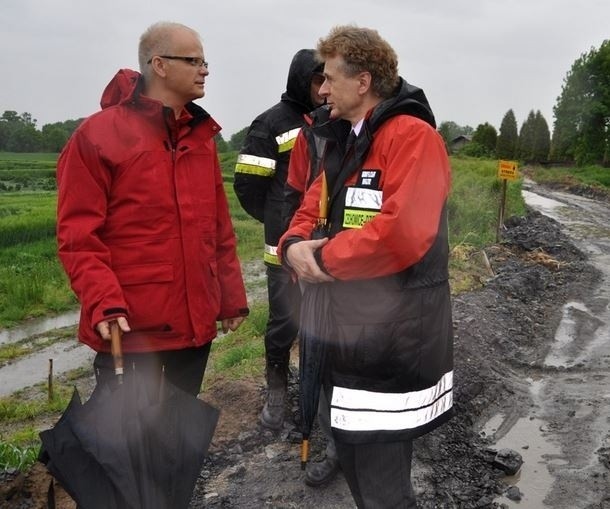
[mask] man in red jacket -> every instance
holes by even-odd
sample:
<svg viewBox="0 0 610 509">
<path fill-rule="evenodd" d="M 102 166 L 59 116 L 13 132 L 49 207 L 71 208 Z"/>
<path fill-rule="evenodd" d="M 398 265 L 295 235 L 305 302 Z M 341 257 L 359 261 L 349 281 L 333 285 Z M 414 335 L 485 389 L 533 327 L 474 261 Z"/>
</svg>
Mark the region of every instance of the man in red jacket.
<svg viewBox="0 0 610 509">
<path fill-rule="evenodd" d="M 211 344 L 217 333 L 217 320 L 224 331 L 237 329 L 249 311 L 214 139 L 220 128 L 205 110 L 191 101 L 204 96 L 205 81 L 209 73 L 199 35 L 194 30 L 177 23 L 160 22 L 149 27 L 139 40 L 139 72 L 121 69 L 105 89 L 101 101 L 102 110 L 86 119 L 71 137 L 58 162 L 58 205 L 57 232 L 60 258 L 82 307 L 78 338 L 98 352 L 93 363 L 98 383 L 111 381 L 114 373 L 110 347 L 110 323 L 116 320 L 122 332 L 122 344 L 126 366 L 152 370 L 193 395 L 199 394 Z"/>
<path fill-rule="evenodd" d="M 448 237 L 446 205 L 450 187 L 450 167 L 443 140 L 436 131 L 434 118 L 422 90 L 407 83 L 397 73 L 398 61 L 394 49 L 373 30 L 349 25 L 335 28 L 318 43 L 317 51 L 324 61 L 325 81 L 319 90 L 330 108 L 330 119 L 344 119 L 350 123 L 330 122 L 312 130 L 326 143 L 322 161 L 323 174 L 310 187 L 277 249 L 284 263 L 309 284 L 327 284 L 326 323 L 320 330 L 330 329 L 327 338 L 328 373 L 323 377 L 326 394 L 330 397 L 330 420 L 339 462 L 358 508 L 417 507 L 411 484 L 412 440 L 442 424 L 452 415 L 453 391 L 453 352 L 451 306 L 448 279 Z M 320 201 L 328 208 L 326 239 L 312 240 L 312 234 L 320 214 Z M 309 324 L 320 323 L 321 316 L 309 318 Z"/>
</svg>

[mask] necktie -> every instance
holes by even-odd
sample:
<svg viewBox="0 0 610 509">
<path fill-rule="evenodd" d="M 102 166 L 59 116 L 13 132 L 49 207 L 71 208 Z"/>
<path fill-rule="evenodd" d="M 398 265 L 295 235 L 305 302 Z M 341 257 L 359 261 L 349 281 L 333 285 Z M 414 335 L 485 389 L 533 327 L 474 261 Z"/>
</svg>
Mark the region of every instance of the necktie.
<svg viewBox="0 0 610 509">
<path fill-rule="evenodd" d="M 351 130 L 350 134 L 348 136 L 346 141 L 345 152 L 346 154 L 350 151 L 356 140 L 357 136 L 354 130 Z"/>
</svg>

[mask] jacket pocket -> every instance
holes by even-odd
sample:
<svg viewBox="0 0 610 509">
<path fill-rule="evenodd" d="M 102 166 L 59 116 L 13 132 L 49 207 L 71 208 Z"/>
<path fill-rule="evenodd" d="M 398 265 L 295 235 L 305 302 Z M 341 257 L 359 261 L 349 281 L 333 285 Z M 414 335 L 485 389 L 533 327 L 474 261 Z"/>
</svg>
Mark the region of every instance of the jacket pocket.
<svg viewBox="0 0 610 509">
<path fill-rule="evenodd" d="M 170 331 L 180 330 L 180 316 L 183 311 L 175 300 L 180 293 L 175 287 L 173 265 L 169 263 L 152 263 L 150 264 L 138 264 L 122 266 L 115 269 L 116 274 L 128 307 L 129 321 L 132 330 L 148 330 L 151 334 L 164 332 L 163 328 Z"/>
<path fill-rule="evenodd" d="M 153 264 L 141 264 L 118 267 L 115 270 L 120 286 L 125 286 L 152 283 L 164 283 L 173 281 L 174 277 L 173 268 L 172 264 L 168 263 L 157 263 Z"/>
</svg>

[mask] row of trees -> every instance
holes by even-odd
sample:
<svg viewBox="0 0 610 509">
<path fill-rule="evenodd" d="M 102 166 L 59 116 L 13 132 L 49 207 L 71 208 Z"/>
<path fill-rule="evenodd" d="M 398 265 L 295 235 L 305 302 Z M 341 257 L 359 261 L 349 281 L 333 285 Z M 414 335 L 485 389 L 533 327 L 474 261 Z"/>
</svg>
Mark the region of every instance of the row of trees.
<svg viewBox="0 0 610 509">
<path fill-rule="evenodd" d="M 15 111 L 6 110 L 0 118 L 0 151 L 19 152 L 59 152 L 81 120 L 70 120 L 44 125 L 41 131 L 36 128 L 36 120 L 27 112 L 19 114 Z"/>
<path fill-rule="evenodd" d="M 472 140 L 460 151 L 468 155 L 504 159 L 517 159 L 530 163 L 541 163 L 550 160 L 557 162 L 571 162 L 582 165 L 596 163 L 610 166 L 610 40 L 606 40 L 599 49 L 593 48 L 576 60 L 565 77 L 561 92 L 554 107 L 555 120 L 552 138 L 546 120 L 540 111 L 531 111 L 519 130 L 512 108 L 505 114 L 498 131 L 487 122 L 474 129 L 468 126 L 460 126 L 453 122 L 442 122 L 439 131 L 449 146 L 460 134 Z M 44 125 L 41 130 L 37 129 L 35 120 L 30 113 L 19 114 L 14 111 L 5 111 L 0 118 L 0 151 L 25 152 L 59 152 L 82 119 L 67 121 Z M 226 141 L 219 134 L 217 141 L 220 152 L 239 149 L 248 128 L 244 128 Z"/>
<path fill-rule="evenodd" d="M 0 117 L 0 151 L 13 152 L 60 152 L 67 141 L 82 119 L 70 120 L 44 125 L 40 131 L 36 126 L 37 120 L 33 118 L 31 114 L 26 112 L 21 114 L 11 110 L 6 110 Z M 225 141 L 220 133 L 217 137 L 217 143 L 219 151 L 239 150 L 245 136 L 247 127 L 232 136 L 229 141 Z"/>
<path fill-rule="evenodd" d="M 498 133 L 495 127 L 488 123 L 481 124 L 475 129 L 469 126 L 462 127 L 452 122 L 443 122 L 439 127 L 439 131 L 450 149 L 454 140 L 461 135 L 466 137 L 471 141 L 458 151 L 462 154 L 477 157 L 495 158 L 510 160 L 519 160 L 529 163 L 542 163 L 547 161 L 549 156 L 551 141 L 548 125 L 544 117 L 538 109 L 535 113 L 532 109 L 519 130 L 513 110 L 511 109 L 505 114 Z"/>
<path fill-rule="evenodd" d="M 518 159 L 527 163 L 562 162 L 574 163 L 578 165 L 595 164 L 610 166 L 610 40 L 605 40 L 598 50 L 594 48 L 579 57 L 565 77 L 561 93 L 553 110 L 555 118 L 552 137 L 546 120 L 540 111 L 531 111 L 519 130 L 513 110 L 509 110 L 504 116 L 498 133 L 493 126 L 487 123 L 479 125 L 475 130 L 468 126 L 462 127 L 452 122 L 444 122 L 438 127 L 448 146 L 461 134 L 472 140 L 459 153 L 480 157 L 489 157 L 501 159 Z"/>
</svg>

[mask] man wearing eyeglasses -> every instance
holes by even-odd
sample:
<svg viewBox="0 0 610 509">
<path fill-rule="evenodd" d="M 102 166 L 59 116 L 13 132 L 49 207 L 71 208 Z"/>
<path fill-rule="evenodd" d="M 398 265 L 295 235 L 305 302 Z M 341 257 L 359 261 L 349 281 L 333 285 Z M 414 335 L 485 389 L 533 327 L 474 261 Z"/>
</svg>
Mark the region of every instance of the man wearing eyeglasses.
<svg viewBox="0 0 610 509">
<path fill-rule="evenodd" d="M 93 363 L 98 383 L 114 383 L 113 359 L 110 353 L 110 325 L 116 321 L 122 332 L 122 347 L 125 355 L 126 377 L 134 369 L 150 369 L 191 394 L 199 394 L 212 340 L 217 336 L 217 320 L 224 332 L 237 329 L 249 311 L 214 139 L 221 128 L 204 109 L 192 102 L 204 96 L 205 82 L 209 72 L 199 34 L 182 24 L 162 22 L 150 26 L 140 38 L 139 55 L 140 73 L 126 69 L 120 70 L 102 93 L 101 111 L 84 120 L 63 150 L 58 163 L 58 211 L 57 232 L 60 258 L 82 306 L 78 338 L 98 352 Z"/>
</svg>

